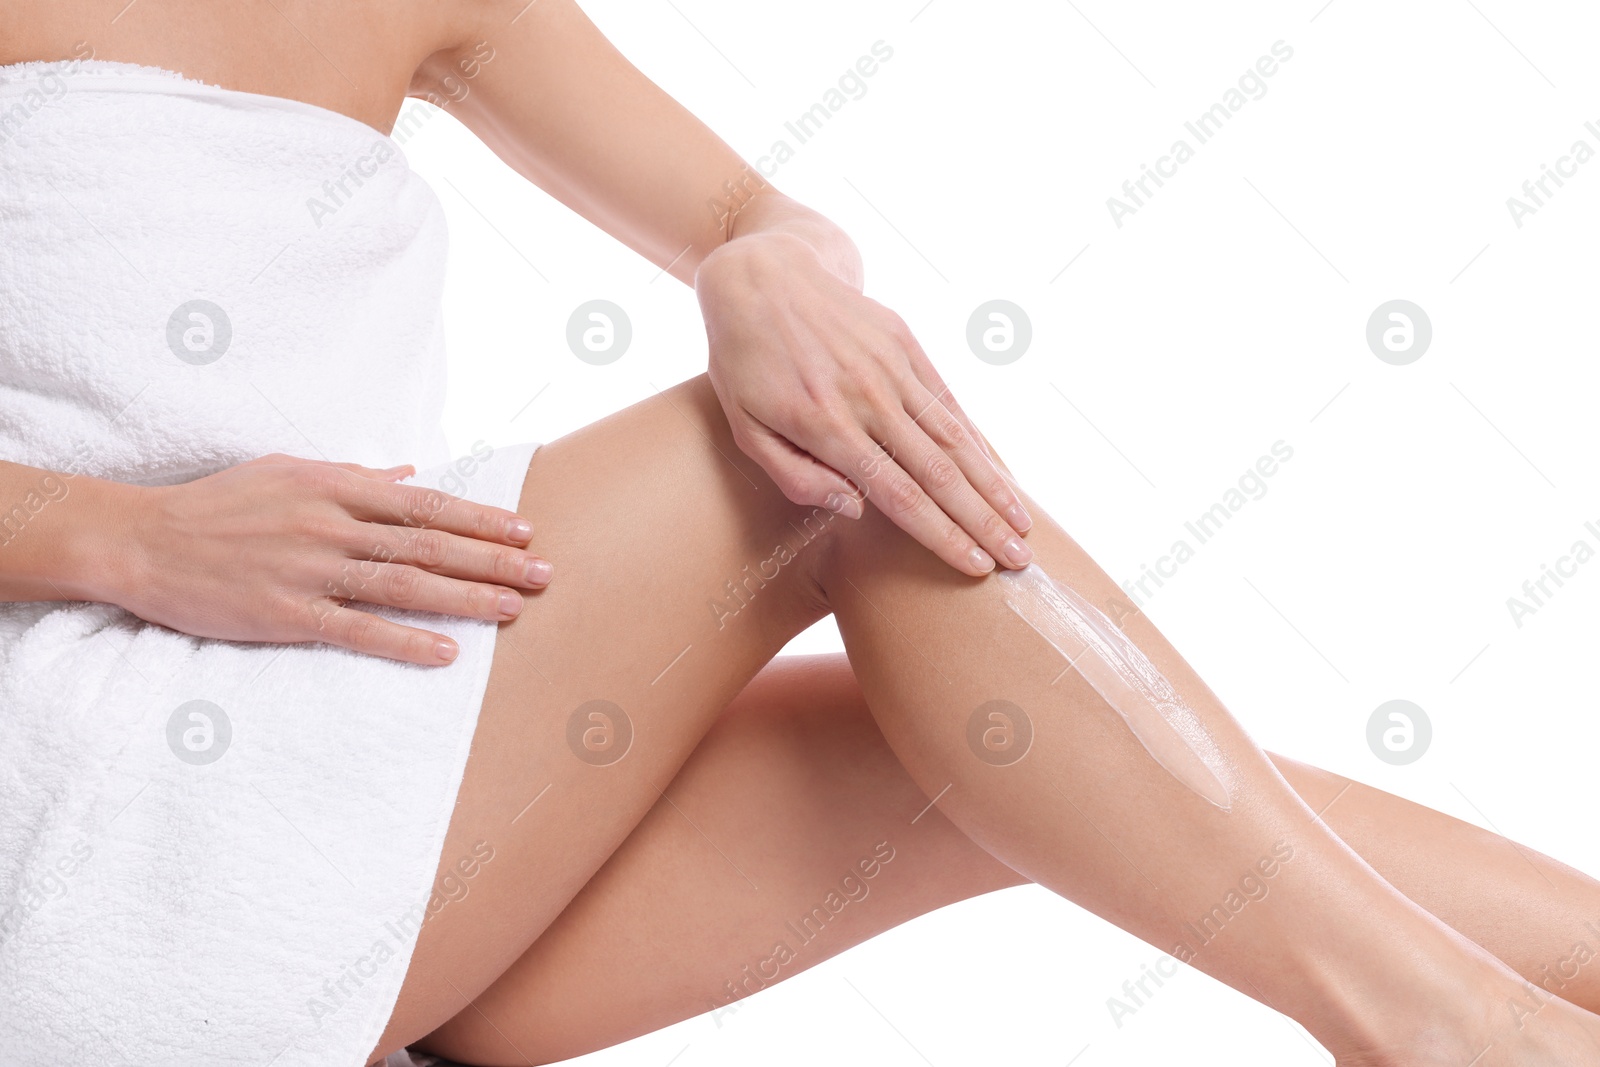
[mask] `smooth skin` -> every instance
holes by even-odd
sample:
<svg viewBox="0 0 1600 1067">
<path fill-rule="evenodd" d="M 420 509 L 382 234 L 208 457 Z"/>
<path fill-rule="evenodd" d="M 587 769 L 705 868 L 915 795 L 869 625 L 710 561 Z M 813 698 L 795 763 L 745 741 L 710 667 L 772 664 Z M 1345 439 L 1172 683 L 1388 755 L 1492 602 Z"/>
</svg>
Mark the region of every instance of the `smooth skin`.
<svg viewBox="0 0 1600 1067">
<path fill-rule="evenodd" d="M 320 621 L 364 599 L 415 606 L 425 590 L 480 618 L 501 592 L 538 589 L 506 568 L 546 558 L 560 573 L 503 626 L 440 877 L 483 840 L 496 850 L 464 896 L 424 926 L 399 1002 L 375 1057 L 409 1042 L 479 1065 L 540 1063 L 590 1050 L 699 1011 L 835 873 L 886 840 L 897 849 L 865 907 L 828 931 L 847 944 L 948 901 L 1031 879 L 1165 949 L 1279 841 L 1293 844 L 1271 892 L 1198 952 L 1194 965 L 1298 1019 L 1345 1064 L 1567 1065 L 1600 1061 L 1592 977 L 1512 1012 L 1600 909 L 1600 885 L 1539 856 L 1548 883 L 1509 866 L 1509 843 L 1377 792 L 1351 787 L 1259 751 L 1146 617 L 1129 617 L 1124 628 L 1202 716 L 1232 766 L 1233 812 L 1220 813 L 1156 767 L 1097 694 L 1006 610 L 987 572 L 1033 559 L 1098 603 L 1116 587 L 1071 538 L 1007 480 L 899 317 L 861 293 L 860 257 L 836 226 L 766 184 L 720 221 L 703 210 L 707 192 L 752 172 L 728 147 L 628 64 L 568 0 L 378 3 L 25 0 L 0 16 L 0 62 L 68 57 L 86 40 L 98 58 L 160 65 L 227 86 L 306 100 L 387 129 L 404 93 L 435 96 L 524 175 L 695 289 L 707 321 L 710 372 L 544 447 L 531 462 L 517 512 L 533 524 L 530 544 L 495 510 L 435 497 L 419 501 L 381 473 L 279 458 L 158 492 L 82 479 L 0 578 L 11 599 L 96 598 L 130 606 L 137 576 L 166 582 L 167 626 L 203 626 L 192 588 L 208 575 L 163 579 L 174 549 L 160 537 L 181 514 L 196 546 L 241 536 L 233 486 L 258 477 L 257 516 L 321 515 L 255 541 L 278 585 L 253 588 L 261 618 L 319 619 L 315 633 L 263 639 L 325 640 L 416 662 L 446 663 L 425 630 L 352 621 L 342 630 Z M 978 760 L 965 739 L 970 712 L 998 696 L 1033 710 L 1034 747 L 1006 768 Z M 632 725 L 631 744 L 614 763 L 584 761 L 566 741 L 570 715 L 597 698 L 614 702 Z M 770 665 L 786 640 L 829 611 L 837 617 L 850 660 Z M 393 538 L 392 578 L 347 592 L 326 587 L 369 553 L 350 532 Z M 6 464 L 0 484 L 18 487 L 40 472 Z M 644 945 L 672 964 L 636 965 Z M 422 535 L 405 518 L 432 507 Z"/>
<path fill-rule="evenodd" d="M 404 1041 L 471 1064 L 551 1063 L 704 1010 L 841 869 L 886 840 L 909 861 L 880 875 L 878 904 L 848 917 L 838 940 L 855 940 L 939 904 L 1025 879 L 1041 883 L 1166 950 L 1280 839 L 1296 848 L 1268 895 L 1195 958 L 1198 967 L 1297 1018 L 1346 1064 L 1464 1064 L 1577 1064 L 1600 1056 L 1600 1018 L 1556 999 L 1519 1029 L 1507 1006 L 1525 990 L 1506 962 L 1536 969 L 1568 955 L 1600 901 L 1597 884 L 1549 861 L 1559 893 L 1514 871 L 1490 834 L 1431 836 L 1450 820 L 1391 799 L 1394 824 L 1350 822 L 1387 843 L 1378 852 L 1415 891 L 1463 924 L 1465 939 L 1382 878 L 1302 800 L 1144 616 L 1124 627 L 1202 716 L 1237 770 L 1232 813 L 1223 814 L 1159 769 L 1082 677 L 1061 674 L 1062 659 L 1007 610 L 993 579 L 971 579 L 944 565 L 874 511 L 854 522 L 790 504 L 735 447 L 714 393 L 703 375 L 549 444 L 533 457 L 520 506 L 562 574 L 504 629 L 441 871 L 485 840 L 497 850 L 469 893 L 426 925 L 382 1051 Z M 751 691 L 767 730 L 717 739 L 729 705 L 787 640 L 830 610 L 844 635 L 854 682 L 787 667 L 788 701 Z M 1034 746 L 1016 765 L 996 768 L 976 758 L 966 739 L 970 712 L 996 695 L 1033 710 Z M 597 697 L 620 705 L 635 731 L 625 757 L 603 767 L 575 759 L 565 734 L 571 711 Z M 1045 568 L 1100 603 L 1114 583 L 1031 501 L 1038 520 L 1029 537 Z M 780 544 L 794 556 L 730 618 L 707 603 Z M 745 763 L 739 772 L 684 767 L 711 740 L 706 760 Z M 909 821 L 936 798 L 932 811 L 950 830 L 917 830 Z M 831 730 L 801 742 L 796 716 L 832 722 Z M 846 714 L 852 701 L 865 707 L 882 741 Z M 1303 783 L 1327 808 L 1327 779 L 1310 771 Z M 1466 939 L 1500 947 L 1504 964 Z"/>
<path fill-rule="evenodd" d="M 709 1009 L 725 1018 L 741 1009 L 736 999 L 762 987 L 760 967 L 780 937 L 797 949 L 795 960 L 778 968 L 781 981 L 906 920 L 956 901 L 1027 882 L 954 827 L 928 799 L 906 772 L 874 721 L 844 655 L 774 659 L 730 704 L 644 819 L 534 944 L 475 1005 L 491 1019 L 513 1019 L 522 1058 L 561 1059 L 619 1042 Z M 1275 753 L 1274 764 L 1313 809 L 1392 884 L 1536 983 L 1592 1011 L 1600 1007 L 1600 968 L 1570 964 L 1574 943 L 1595 944 L 1595 883 L 1568 867 L 1465 822 Z M 879 841 L 891 842 L 896 858 L 804 948 L 784 923 L 799 920 Z M 442 1042 L 465 1025 L 486 1026 L 472 1011 L 434 1036 Z"/>
</svg>

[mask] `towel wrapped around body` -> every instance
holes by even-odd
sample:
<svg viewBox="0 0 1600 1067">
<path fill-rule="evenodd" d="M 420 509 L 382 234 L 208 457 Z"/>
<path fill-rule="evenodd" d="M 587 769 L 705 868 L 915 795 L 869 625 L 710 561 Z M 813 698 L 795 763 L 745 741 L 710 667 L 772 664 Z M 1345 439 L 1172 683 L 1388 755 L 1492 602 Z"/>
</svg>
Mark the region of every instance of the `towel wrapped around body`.
<svg viewBox="0 0 1600 1067">
<path fill-rule="evenodd" d="M 441 901 L 432 884 L 489 672 L 495 623 L 363 605 L 378 614 L 448 633 L 461 645 L 457 662 L 439 669 L 396 663 L 321 644 L 273 645 L 192 638 L 103 603 L 0 603 L 0 1061 L 46 1067 L 94 1063 L 357 1067 L 376 1043 L 405 976 L 420 923 Z M 473 449 L 452 459 L 440 426 L 445 370 L 441 305 L 447 234 L 440 204 L 393 139 L 354 119 L 310 104 L 206 85 L 158 68 L 91 60 L 0 66 L 0 458 L 57 472 L 18 500 L 0 501 L 0 554 L 83 475 L 148 485 L 184 482 L 273 451 L 385 467 L 414 462 L 420 484 L 515 509 L 534 442 Z M 492 862 L 493 841 L 482 843 L 473 862 Z"/>
</svg>

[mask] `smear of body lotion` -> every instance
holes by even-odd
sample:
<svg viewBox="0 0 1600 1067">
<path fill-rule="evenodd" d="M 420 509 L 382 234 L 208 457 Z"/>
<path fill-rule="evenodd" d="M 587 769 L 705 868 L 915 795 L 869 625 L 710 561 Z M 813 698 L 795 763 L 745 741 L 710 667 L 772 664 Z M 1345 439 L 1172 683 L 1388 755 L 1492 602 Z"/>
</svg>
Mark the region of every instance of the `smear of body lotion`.
<svg viewBox="0 0 1600 1067">
<path fill-rule="evenodd" d="M 1023 569 L 999 573 L 1007 606 L 1058 651 L 1112 707 L 1155 761 L 1183 785 L 1226 812 L 1232 801 L 1218 771 L 1224 764 L 1220 752 L 1197 713 L 1189 706 L 1143 652 L 1111 620 L 1071 588 L 1056 582 L 1036 563 Z"/>
</svg>

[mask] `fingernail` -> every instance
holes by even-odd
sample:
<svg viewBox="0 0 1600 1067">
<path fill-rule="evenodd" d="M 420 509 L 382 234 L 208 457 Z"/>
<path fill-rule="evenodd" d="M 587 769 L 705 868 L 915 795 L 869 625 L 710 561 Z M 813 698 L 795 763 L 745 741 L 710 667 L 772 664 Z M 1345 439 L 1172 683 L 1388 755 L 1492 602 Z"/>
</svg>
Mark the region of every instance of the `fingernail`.
<svg viewBox="0 0 1600 1067">
<path fill-rule="evenodd" d="M 439 640 L 436 644 L 436 653 L 439 658 L 445 662 L 453 661 L 457 654 L 457 648 L 454 643 L 446 640 Z"/>
<path fill-rule="evenodd" d="M 1020 567 L 1027 565 L 1033 559 L 1033 554 L 1020 538 L 1013 537 L 1004 542 L 1002 547 L 1007 560 L 1015 566 Z"/>
<path fill-rule="evenodd" d="M 512 591 L 502 591 L 499 596 L 499 606 L 501 614 L 510 617 L 519 613 L 523 605 L 523 598 L 518 594 Z"/>
<path fill-rule="evenodd" d="M 1005 516 L 1012 527 L 1020 533 L 1025 532 L 1033 525 L 1033 521 L 1028 513 L 1018 501 L 1005 510 Z"/>
<path fill-rule="evenodd" d="M 987 573 L 993 570 L 996 564 L 994 559 L 982 549 L 975 546 L 969 551 L 968 558 L 973 568 L 982 572 Z"/>
<path fill-rule="evenodd" d="M 531 524 L 525 519 L 517 518 L 508 521 L 507 526 L 508 537 L 513 540 L 525 540 L 531 537 Z"/>
<path fill-rule="evenodd" d="M 859 500 L 851 496 L 840 493 L 832 493 L 825 499 L 825 507 L 830 511 L 848 518 L 860 518 L 862 513 Z"/>
<path fill-rule="evenodd" d="M 553 567 L 549 562 L 542 559 L 529 560 L 526 566 L 526 576 L 529 583 L 542 585 L 549 582 L 553 574 Z"/>
</svg>

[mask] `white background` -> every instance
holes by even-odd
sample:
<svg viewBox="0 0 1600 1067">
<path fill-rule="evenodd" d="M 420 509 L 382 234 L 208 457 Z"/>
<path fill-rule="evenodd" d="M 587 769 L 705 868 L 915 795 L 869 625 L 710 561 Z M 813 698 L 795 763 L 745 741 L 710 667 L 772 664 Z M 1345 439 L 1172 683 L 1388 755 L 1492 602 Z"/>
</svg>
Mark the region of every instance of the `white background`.
<svg viewBox="0 0 1600 1067">
<path fill-rule="evenodd" d="M 845 227 L 865 253 L 868 294 L 899 311 L 1024 484 L 1116 580 L 1137 578 L 1274 443 L 1286 441 L 1294 455 L 1145 608 L 1261 743 L 1505 833 L 1593 873 L 1600 870 L 1592 791 L 1600 732 L 1593 681 L 1600 560 L 1586 565 L 1518 628 L 1505 601 L 1600 523 L 1594 472 L 1594 252 L 1600 161 L 1588 163 L 1518 228 L 1505 202 L 1581 138 L 1600 150 L 1594 14 L 1578 5 L 1475 0 L 1187 4 L 896 2 L 735 3 L 730 0 L 589 0 L 583 6 L 632 61 L 743 153 L 757 158 L 880 38 L 894 54 L 772 180 Z M 599 1065 L 876 1064 L 1328 1063 L 1299 1027 L 1196 972 L 1183 972 L 1118 1028 L 1105 1002 L 1159 952 L 1031 885 L 930 914 L 755 996 L 716 1022 L 707 1015 L 583 1060 Z M 406 143 L 406 154 L 438 191 L 450 219 L 451 444 L 551 439 L 704 369 L 705 339 L 693 293 L 511 172 L 450 118 L 439 115 Z M 580 363 L 564 343 L 567 315 L 597 296 L 624 306 L 635 328 L 631 349 L 609 367 Z M 1031 348 L 1007 367 L 979 362 L 964 340 L 971 310 L 996 296 L 1023 306 L 1034 326 Z M 1368 715 L 1391 697 L 1419 703 L 1434 725 L 1430 750 L 1407 767 L 1380 763 L 1365 741 Z M 1364 341 L 1368 315 L 1395 297 L 1417 302 L 1433 321 L 1432 347 L 1410 366 L 1381 363 Z M 1294 54 L 1207 144 L 1184 131 L 1280 39 Z M 1105 201 L 1183 136 L 1196 156 L 1118 229 Z M 827 623 L 797 640 L 796 651 L 841 648 Z"/>
</svg>

